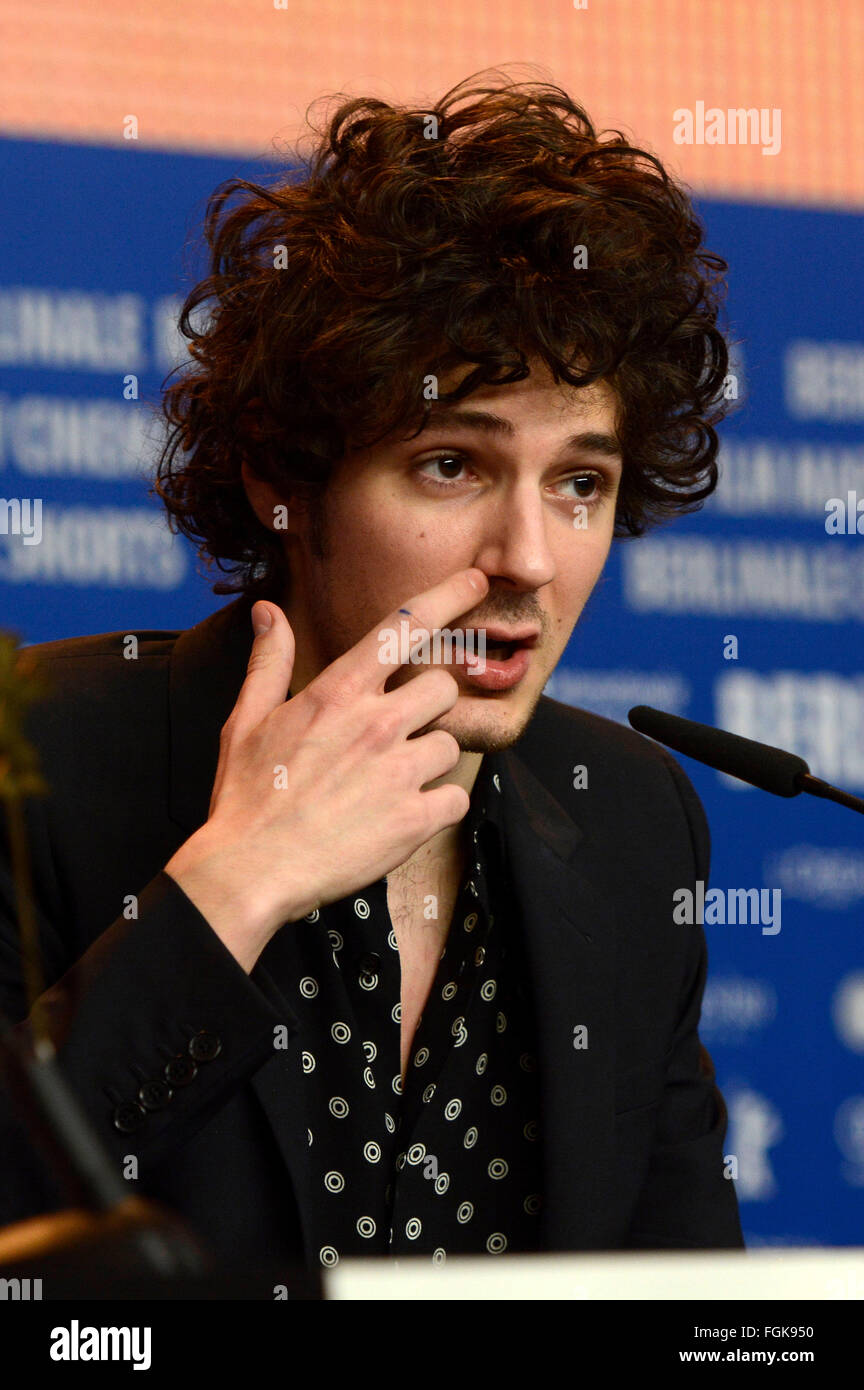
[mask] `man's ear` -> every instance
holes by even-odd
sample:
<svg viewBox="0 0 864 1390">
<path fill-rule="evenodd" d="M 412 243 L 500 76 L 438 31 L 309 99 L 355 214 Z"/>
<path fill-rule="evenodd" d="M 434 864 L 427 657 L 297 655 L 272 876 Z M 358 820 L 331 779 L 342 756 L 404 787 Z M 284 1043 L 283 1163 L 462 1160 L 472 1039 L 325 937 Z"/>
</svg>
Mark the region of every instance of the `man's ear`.
<svg viewBox="0 0 864 1390">
<path fill-rule="evenodd" d="M 241 477 L 248 501 L 260 522 L 269 530 L 282 535 L 297 534 L 304 509 L 297 498 L 289 494 L 280 494 L 271 484 L 254 473 L 247 461 L 243 459 L 241 465 Z"/>
</svg>

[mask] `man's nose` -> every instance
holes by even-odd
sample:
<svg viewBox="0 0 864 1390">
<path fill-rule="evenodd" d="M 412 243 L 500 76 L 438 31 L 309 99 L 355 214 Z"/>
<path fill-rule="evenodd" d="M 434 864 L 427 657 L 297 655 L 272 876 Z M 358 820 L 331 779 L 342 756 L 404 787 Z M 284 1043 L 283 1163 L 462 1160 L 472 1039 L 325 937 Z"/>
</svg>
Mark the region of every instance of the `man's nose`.
<svg viewBox="0 0 864 1390">
<path fill-rule="evenodd" d="M 505 579 L 522 589 L 536 589 L 550 582 L 555 576 L 556 568 L 549 537 L 551 528 L 562 519 L 555 517 L 534 484 L 526 483 L 507 490 L 491 507 L 483 521 L 483 530 L 473 562 L 489 576 Z"/>
</svg>

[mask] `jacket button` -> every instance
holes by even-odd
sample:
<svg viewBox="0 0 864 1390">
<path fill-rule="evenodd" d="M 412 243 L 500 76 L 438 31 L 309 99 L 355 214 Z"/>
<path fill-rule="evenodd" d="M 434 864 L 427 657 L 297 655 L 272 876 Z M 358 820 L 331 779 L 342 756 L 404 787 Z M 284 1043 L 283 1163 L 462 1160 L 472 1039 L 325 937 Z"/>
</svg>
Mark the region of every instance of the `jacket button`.
<svg viewBox="0 0 864 1390">
<path fill-rule="evenodd" d="M 156 1079 L 143 1082 L 138 1093 L 138 1099 L 141 1105 L 148 1111 L 155 1111 L 161 1109 L 169 1103 L 172 1097 L 171 1087 L 164 1081 Z"/>
<path fill-rule="evenodd" d="M 138 1104 L 134 1102 L 127 1102 L 118 1106 L 114 1111 L 113 1122 L 116 1129 L 123 1133 L 132 1133 L 138 1130 L 146 1119 L 146 1111 Z"/>
<path fill-rule="evenodd" d="M 378 973 L 378 969 L 381 963 L 381 959 L 380 955 L 374 952 L 367 952 L 359 957 L 356 963 L 360 974 L 365 975 L 374 975 Z"/>
<path fill-rule="evenodd" d="M 190 1056 L 181 1054 L 169 1060 L 164 1069 L 164 1076 L 167 1083 L 172 1087 L 183 1087 L 189 1084 L 196 1077 L 198 1069 L 196 1063 Z"/>
<path fill-rule="evenodd" d="M 197 1062 L 207 1062 L 214 1059 L 220 1054 L 222 1047 L 221 1040 L 216 1035 L 203 1030 L 193 1036 L 188 1042 L 188 1051 L 191 1057 Z"/>
</svg>

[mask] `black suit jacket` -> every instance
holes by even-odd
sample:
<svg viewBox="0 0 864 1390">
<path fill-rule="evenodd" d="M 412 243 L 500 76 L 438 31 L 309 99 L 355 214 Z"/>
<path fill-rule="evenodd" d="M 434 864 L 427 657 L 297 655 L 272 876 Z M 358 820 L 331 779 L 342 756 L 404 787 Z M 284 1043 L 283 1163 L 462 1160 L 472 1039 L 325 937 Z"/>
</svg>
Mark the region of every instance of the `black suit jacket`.
<svg viewBox="0 0 864 1390">
<path fill-rule="evenodd" d="M 66 1074 L 114 1161 L 139 1175 L 131 1186 L 178 1209 L 214 1252 L 234 1260 L 287 1259 L 302 1252 L 301 1224 L 294 1193 L 307 1139 L 291 1121 L 302 1073 L 293 1054 L 296 1018 L 280 987 L 280 929 L 248 977 L 163 866 L 207 816 L 222 726 L 242 685 L 252 639 L 248 600 L 240 598 L 186 632 L 139 631 L 137 660 L 124 658 L 124 632 L 45 643 L 33 649 L 47 661 L 55 693 L 30 713 L 28 727 L 53 790 L 50 799 L 30 803 L 28 817 L 51 1025 Z M 724 1105 L 697 1028 L 707 966 L 703 929 L 673 924 L 673 891 L 708 878 L 709 835 L 701 804 L 679 765 L 657 745 L 606 719 L 542 698 L 524 735 L 506 754 L 503 810 L 514 888 L 521 914 L 537 1022 L 545 1171 L 543 1244 L 554 1251 L 742 1246 L 735 1190 L 723 1171 Z M 24 1140 L 7 1100 L 3 1116 L 0 1223 L 66 1203 Z M 134 1101 L 143 1082 L 162 1077 L 167 1056 L 184 1052 L 195 1029 L 218 1035 L 222 1050 L 133 1133 L 118 1132 L 113 1117 L 118 1103 Z M 13 918 L 8 848 L 0 834 L 0 1007 L 20 1021 L 26 1014 Z M 274 1050 L 274 1028 L 289 1027 L 289 1050 Z M 587 766 L 588 788 L 573 789 L 573 768 Z M 574 1029 L 587 1028 L 587 1047 L 574 1047 Z"/>
</svg>

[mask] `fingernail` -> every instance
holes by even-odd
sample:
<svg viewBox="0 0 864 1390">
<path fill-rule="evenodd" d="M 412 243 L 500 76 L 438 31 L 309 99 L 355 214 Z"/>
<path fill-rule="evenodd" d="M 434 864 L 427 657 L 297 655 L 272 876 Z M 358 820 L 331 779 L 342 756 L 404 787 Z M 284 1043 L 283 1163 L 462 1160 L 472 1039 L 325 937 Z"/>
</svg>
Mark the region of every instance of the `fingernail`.
<svg viewBox="0 0 864 1390">
<path fill-rule="evenodd" d="M 272 615 L 270 609 L 263 607 L 256 609 L 256 613 L 253 619 L 253 631 L 255 636 L 260 635 L 268 630 L 272 625 Z"/>
</svg>

